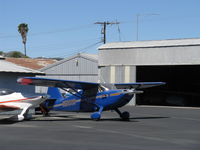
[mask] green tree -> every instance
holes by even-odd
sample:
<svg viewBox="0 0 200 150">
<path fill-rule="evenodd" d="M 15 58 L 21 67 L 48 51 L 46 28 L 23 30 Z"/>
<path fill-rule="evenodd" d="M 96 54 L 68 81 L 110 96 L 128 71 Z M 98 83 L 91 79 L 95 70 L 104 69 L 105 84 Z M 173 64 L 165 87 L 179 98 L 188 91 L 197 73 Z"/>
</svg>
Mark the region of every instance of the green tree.
<svg viewBox="0 0 200 150">
<path fill-rule="evenodd" d="M 2 51 L 0 51 L 0 55 L 2 55 L 3 57 L 4 53 L 3 51 Z"/>
<path fill-rule="evenodd" d="M 13 51 L 6 53 L 5 56 L 8 57 L 21 58 L 27 58 L 27 56 L 26 56 L 20 52 L 18 51 Z"/>
<path fill-rule="evenodd" d="M 28 24 L 24 23 L 22 23 L 18 25 L 18 31 L 21 35 L 22 39 L 22 43 L 24 44 L 24 53 L 26 57 L 26 48 L 27 34 L 29 29 L 28 28 Z"/>
</svg>

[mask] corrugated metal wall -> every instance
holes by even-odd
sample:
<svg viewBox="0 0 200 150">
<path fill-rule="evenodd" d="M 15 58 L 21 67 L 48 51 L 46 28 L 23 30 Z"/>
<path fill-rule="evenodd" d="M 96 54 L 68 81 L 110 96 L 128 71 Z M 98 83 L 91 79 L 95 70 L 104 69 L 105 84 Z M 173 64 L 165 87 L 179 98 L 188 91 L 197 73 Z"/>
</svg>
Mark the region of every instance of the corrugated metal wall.
<svg viewBox="0 0 200 150">
<path fill-rule="evenodd" d="M 125 66 L 115 66 L 115 83 L 117 81 L 119 83 L 124 83 L 125 77 Z"/>
<path fill-rule="evenodd" d="M 71 75 L 72 76 L 97 76 L 98 72 L 97 71 L 97 66 L 98 64 L 87 59 L 81 57 L 77 57 L 77 58 L 72 59 L 64 62 L 46 70 L 44 70 L 47 75 L 56 76 L 64 76 L 69 79 Z M 80 77 L 76 78 L 79 79 L 79 78 Z"/>
<path fill-rule="evenodd" d="M 104 83 L 120 83 L 131 82 L 135 82 L 136 80 L 136 66 L 128 66 L 121 65 L 117 66 L 109 66 L 99 67 L 100 71 L 100 80 L 102 83 L 106 82 Z"/>
<path fill-rule="evenodd" d="M 105 83 L 110 83 L 110 66 L 106 66 L 105 68 L 104 66 L 99 68 L 100 69 L 99 72 L 100 72 L 99 76 L 100 80 L 99 78 L 100 82 Z"/>
<path fill-rule="evenodd" d="M 27 93 L 35 93 L 35 87 L 33 86 L 29 86 L 21 85 L 17 83 L 17 79 L 20 77 L 28 76 L 32 76 L 27 74 L 11 73 L 0 73 L 0 88 L 12 89 L 13 90 L 18 92 Z"/>
<path fill-rule="evenodd" d="M 127 65 L 144 66 L 149 65 L 147 66 L 156 65 L 184 65 L 199 64 L 200 62 L 199 55 L 200 57 L 200 46 L 179 46 L 175 47 L 166 47 L 146 48 L 139 48 L 119 49 L 115 49 L 99 50 L 99 66 L 120 65 Z"/>
<path fill-rule="evenodd" d="M 59 79 L 73 80 L 88 81 L 93 82 L 97 82 L 98 78 L 98 64 L 97 62 L 93 62 L 87 59 L 81 57 L 77 57 L 77 58 L 72 59 L 57 65 L 49 69 L 45 70 L 44 70 L 47 76 L 48 76 Z"/>
<path fill-rule="evenodd" d="M 94 82 L 98 82 L 98 62 L 97 60 L 95 61 L 78 55 L 77 57 L 72 57 L 74 58 L 70 59 L 63 60 L 59 63 L 58 64 L 46 69 L 47 70 L 41 70 L 46 73 L 45 79 L 46 78 L 51 78 L 68 80 L 72 80 Z M 35 91 L 44 93 L 46 92 L 46 88 L 41 87 L 37 87 Z M 45 76 L 40 76 L 43 77 Z"/>
</svg>

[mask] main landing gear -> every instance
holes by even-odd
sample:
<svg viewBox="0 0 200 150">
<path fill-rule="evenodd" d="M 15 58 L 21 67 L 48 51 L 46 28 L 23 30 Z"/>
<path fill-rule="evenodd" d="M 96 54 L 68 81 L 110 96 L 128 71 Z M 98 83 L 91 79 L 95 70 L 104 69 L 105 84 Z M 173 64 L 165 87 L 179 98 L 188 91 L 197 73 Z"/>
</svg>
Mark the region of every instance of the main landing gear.
<svg viewBox="0 0 200 150">
<path fill-rule="evenodd" d="M 117 108 L 115 109 L 114 109 L 119 115 L 121 119 L 121 120 L 125 121 L 129 121 L 130 114 L 128 114 L 130 113 L 126 111 L 122 112 Z M 92 113 L 91 115 L 91 119 L 96 120 L 97 121 L 101 119 L 101 114 L 103 110 L 103 106 L 97 106 L 99 107 L 99 111 L 97 112 Z"/>
<path fill-rule="evenodd" d="M 129 121 L 130 114 L 128 114 L 130 113 L 126 111 L 122 112 L 117 108 L 114 110 L 119 114 L 120 118 L 124 121 Z"/>
<path fill-rule="evenodd" d="M 96 121 L 100 120 L 102 111 L 103 111 L 103 106 L 99 106 L 99 111 L 97 112 L 92 113 L 91 115 L 91 119 L 96 120 Z"/>
<path fill-rule="evenodd" d="M 15 121 L 23 121 L 24 119 L 28 120 L 32 118 L 32 115 L 28 114 L 29 110 L 29 107 L 27 107 L 23 109 L 19 115 L 16 115 L 8 119 L 8 120 Z"/>
<path fill-rule="evenodd" d="M 49 115 L 49 111 L 44 105 L 40 104 L 40 108 L 39 106 L 41 113 L 42 111 L 42 113 L 44 117 L 48 117 Z"/>
</svg>

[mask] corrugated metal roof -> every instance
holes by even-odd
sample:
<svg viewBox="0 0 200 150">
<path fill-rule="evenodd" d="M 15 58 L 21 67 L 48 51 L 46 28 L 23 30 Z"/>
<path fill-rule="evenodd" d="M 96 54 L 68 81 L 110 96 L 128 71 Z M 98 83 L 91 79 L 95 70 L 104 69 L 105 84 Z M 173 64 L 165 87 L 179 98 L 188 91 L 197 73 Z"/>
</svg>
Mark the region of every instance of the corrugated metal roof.
<svg viewBox="0 0 200 150">
<path fill-rule="evenodd" d="M 52 64 L 58 61 L 54 59 L 43 59 L 39 58 L 41 59 L 24 58 L 13 58 L 7 57 L 6 60 L 7 61 L 11 62 L 18 65 L 32 69 L 37 70 L 42 68 L 50 64 Z"/>
<path fill-rule="evenodd" d="M 163 47 L 180 46 L 189 46 L 200 45 L 200 38 L 194 38 L 192 39 L 177 39 L 165 40 L 149 41 L 143 41 L 127 42 L 119 42 L 107 43 L 103 45 L 98 48 L 99 50 L 108 49 L 121 49 L 132 48 L 136 48 L 153 47 Z"/>
<path fill-rule="evenodd" d="M 98 61 L 98 55 L 94 54 L 80 53 L 78 54 L 83 57 L 92 59 L 96 61 Z"/>
<path fill-rule="evenodd" d="M 78 57 L 80 57 L 88 59 L 94 62 L 98 62 L 98 55 L 93 54 L 79 53 L 74 56 L 69 57 L 55 63 L 47 66 L 41 69 L 40 70 L 40 71 L 44 71 L 48 69 L 63 63 L 68 61 L 72 59 L 74 59 Z"/>
<path fill-rule="evenodd" d="M 46 74 L 44 73 L 43 72 L 31 69 L 17 65 L 2 59 L 0 59 L 0 72 L 8 72 L 19 73 L 23 73 L 38 74 Z"/>
</svg>

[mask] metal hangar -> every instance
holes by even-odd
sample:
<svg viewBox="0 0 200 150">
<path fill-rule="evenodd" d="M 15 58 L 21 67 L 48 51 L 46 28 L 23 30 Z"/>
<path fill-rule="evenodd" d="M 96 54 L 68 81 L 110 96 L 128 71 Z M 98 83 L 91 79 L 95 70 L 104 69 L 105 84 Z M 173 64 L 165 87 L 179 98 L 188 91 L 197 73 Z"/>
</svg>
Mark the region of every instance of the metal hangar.
<svg viewBox="0 0 200 150">
<path fill-rule="evenodd" d="M 82 53 L 79 53 L 75 55 L 64 59 L 53 64 L 47 66 L 39 70 L 46 73 L 46 78 L 62 79 L 67 80 L 85 81 L 92 82 L 97 82 L 98 80 L 98 55 Z M 38 87 L 37 86 L 36 91 L 40 93 L 45 93 L 47 89 L 47 88 L 42 87 Z"/>
<path fill-rule="evenodd" d="M 199 96 L 200 90 L 200 38 L 195 38 L 193 39 L 175 39 L 169 40 L 147 41 L 125 42 L 108 43 L 103 45 L 99 47 L 99 60 L 100 78 L 101 82 L 112 82 L 110 83 L 119 82 L 148 82 L 161 81 L 166 82 L 167 85 L 156 88 L 150 88 L 144 91 L 145 93 L 137 96 L 136 101 L 137 104 L 162 105 L 190 106 L 200 106 L 200 94 Z"/>
</svg>

